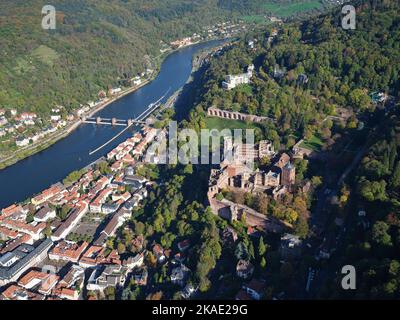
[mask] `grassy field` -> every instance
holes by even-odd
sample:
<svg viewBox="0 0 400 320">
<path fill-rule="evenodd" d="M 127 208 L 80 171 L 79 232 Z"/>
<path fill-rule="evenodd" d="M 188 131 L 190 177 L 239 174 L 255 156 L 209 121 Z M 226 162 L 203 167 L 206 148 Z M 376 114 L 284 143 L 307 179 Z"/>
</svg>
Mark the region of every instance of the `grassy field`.
<svg viewBox="0 0 400 320">
<path fill-rule="evenodd" d="M 305 140 L 301 145 L 301 147 L 302 147 L 313 150 L 313 151 L 318 152 L 320 151 L 323 145 L 323 143 L 320 137 L 313 135 L 309 140 Z"/>
<path fill-rule="evenodd" d="M 283 18 L 289 17 L 294 15 L 304 13 L 311 10 L 318 9 L 322 8 L 322 3 L 318 0 L 301 0 L 294 3 L 266 3 L 261 7 L 266 14 L 245 15 L 241 17 L 244 21 L 248 23 L 263 24 L 269 24 L 271 23 L 267 16 L 271 15 Z"/>
<path fill-rule="evenodd" d="M 263 15 L 245 15 L 247 16 L 242 16 L 242 19 L 247 23 L 265 24 L 269 24 L 270 23 L 269 19 L 268 19 Z"/>
<path fill-rule="evenodd" d="M 316 0 L 309 1 L 300 1 L 302 2 L 284 4 L 270 3 L 263 5 L 263 8 L 267 11 L 276 16 L 283 17 L 287 17 L 312 10 L 321 8 L 322 6 L 321 2 Z"/>
<path fill-rule="evenodd" d="M 40 60 L 44 63 L 48 64 L 49 66 L 53 66 L 55 61 L 58 57 L 58 55 L 56 51 L 44 45 L 39 46 L 39 47 L 32 51 L 32 55 Z"/>
<path fill-rule="evenodd" d="M 243 84 L 237 87 L 238 92 L 239 91 L 246 94 L 247 96 L 251 96 L 253 94 L 253 90 L 251 86 L 248 84 Z"/>
<path fill-rule="evenodd" d="M 262 129 L 256 124 L 252 123 L 247 123 L 243 121 L 237 120 L 233 120 L 225 119 L 214 117 L 207 117 L 205 121 L 207 129 L 211 130 L 212 129 L 216 129 L 220 131 L 220 132 L 225 129 L 227 129 L 232 130 L 230 135 L 234 135 L 233 129 L 242 129 L 242 141 L 245 142 L 246 140 L 246 133 L 245 129 L 254 129 L 255 133 L 254 132 L 256 141 L 258 135 L 259 137 L 262 133 Z M 221 142 L 222 144 L 222 140 L 221 138 Z"/>
</svg>

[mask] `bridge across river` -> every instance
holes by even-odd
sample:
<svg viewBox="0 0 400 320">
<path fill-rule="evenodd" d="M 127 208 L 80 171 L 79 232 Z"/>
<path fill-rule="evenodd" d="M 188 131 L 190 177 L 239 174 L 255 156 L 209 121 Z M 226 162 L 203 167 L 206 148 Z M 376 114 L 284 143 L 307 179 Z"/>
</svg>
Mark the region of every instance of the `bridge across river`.
<svg viewBox="0 0 400 320">
<path fill-rule="evenodd" d="M 156 102 L 152 103 L 138 116 L 134 119 L 129 119 L 123 120 L 125 119 L 110 118 L 92 117 L 88 117 L 82 116 L 82 123 L 88 123 L 100 125 L 122 126 L 129 127 L 135 124 L 138 125 L 145 125 L 146 123 L 145 119 L 150 116 L 153 112 L 161 106 L 161 102 L 171 89 L 169 88 L 167 92 L 160 98 Z"/>
<path fill-rule="evenodd" d="M 126 131 L 97 153 L 89 154 L 88 150 L 94 150 L 104 143 L 117 133 L 127 128 L 122 126 L 88 124 L 84 124 L 73 131 L 67 136 L 43 151 L 4 169 L 0 170 L 0 181 L 5 183 L 0 183 L 0 209 L 29 198 L 63 179 L 71 172 L 82 168 L 103 156 L 115 146 L 132 136 L 135 130 L 133 125 Z M 193 56 L 201 50 L 210 48 L 220 45 L 221 41 L 213 41 L 183 48 L 171 54 L 162 64 L 157 77 L 146 85 L 114 102 L 96 114 L 87 115 L 87 117 L 94 117 L 124 119 L 135 119 L 145 122 L 143 118 L 136 119 L 143 112 L 148 111 L 141 116 L 144 116 L 149 113 L 148 106 L 166 92 L 169 87 L 173 93 L 185 85 L 191 73 Z M 128 131 L 132 129 L 132 134 Z"/>
<path fill-rule="evenodd" d="M 83 123 L 88 123 L 100 125 L 122 126 L 129 127 L 134 124 L 146 124 L 146 122 L 141 120 L 133 119 L 123 119 L 111 118 L 91 117 L 85 118 L 87 117 L 83 117 L 82 120 Z"/>
</svg>

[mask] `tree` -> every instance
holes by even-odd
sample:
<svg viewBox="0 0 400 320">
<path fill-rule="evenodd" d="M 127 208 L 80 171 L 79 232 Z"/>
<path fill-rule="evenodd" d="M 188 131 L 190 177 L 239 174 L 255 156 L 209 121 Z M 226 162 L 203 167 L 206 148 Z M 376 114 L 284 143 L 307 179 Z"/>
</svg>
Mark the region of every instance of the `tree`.
<svg viewBox="0 0 400 320">
<path fill-rule="evenodd" d="M 298 218 L 299 215 L 298 214 L 295 210 L 291 208 L 287 208 L 284 215 L 287 222 L 292 224 L 296 222 Z"/>
<path fill-rule="evenodd" d="M 157 301 L 162 299 L 163 295 L 163 292 L 161 291 L 157 291 L 159 292 L 149 294 L 146 298 L 146 300 L 157 300 Z"/>
<path fill-rule="evenodd" d="M 265 243 L 264 245 L 263 237 L 261 236 L 259 241 L 258 250 L 259 257 L 263 257 L 265 254 L 267 249 Z"/>
<path fill-rule="evenodd" d="M 313 176 L 311 179 L 311 181 L 312 185 L 316 188 L 320 186 L 322 183 L 322 178 L 319 176 Z"/>
<path fill-rule="evenodd" d="M 254 205 L 254 198 L 252 194 L 248 192 L 246 194 L 245 192 L 244 201 L 245 205 L 252 208 Z"/>
<path fill-rule="evenodd" d="M 156 266 L 157 262 L 157 259 L 152 252 L 148 252 L 147 256 L 147 260 L 150 266 L 154 266 L 152 267 Z"/>
<path fill-rule="evenodd" d="M 235 250 L 235 256 L 238 260 L 242 259 L 246 260 L 250 257 L 249 256 L 248 250 L 244 242 L 240 241 L 237 246 Z"/>
<path fill-rule="evenodd" d="M 400 272 L 400 262 L 397 260 L 393 260 L 390 262 L 389 269 L 389 275 L 393 277 L 398 277 Z"/>
<path fill-rule="evenodd" d="M 233 202 L 240 204 L 244 204 L 245 202 L 245 197 L 243 192 L 237 191 L 239 192 L 234 192 L 233 195 Z"/>
<path fill-rule="evenodd" d="M 371 104 L 371 99 L 368 95 L 368 94 L 363 91 L 365 90 L 359 89 L 354 89 L 350 94 L 350 101 L 356 109 L 358 112 L 358 110 L 363 111 L 369 108 Z"/>
<path fill-rule="evenodd" d="M 68 186 L 69 185 L 75 182 L 81 178 L 85 172 L 85 170 L 81 169 L 83 170 L 79 170 L 71 172 L 63 181 L 63 184 Z"/>
<path fill-rule="evenodd" d="M 288 280 L 293 276 L 294 270 L 294 269 L 291 263 L 287 262 L 286 262 L 284 263 L 283 263 L 280 269 L 280 274 L 283 279 Z"/>
<path fill-rule="evenodd" d="M 383 290 L 384 288 L 384 293 L 389 296 L 392 296 L 397 292 L 398 288 L 397 280 L 393 279 L 391 280 L 385 284 Z"/>
<path fill-rule="evenodd" d="M 193 174 L 193 168 L 192 164 L 189 164 L 185 166 L 184 169 L 184 174 L 189 175 Z"/>
<path fill-rule="evenodd" d="M 67 217 L 70 210 L 70 207 L 67 205 L 63 205 L 59 210 L 58 208 L 57 215 L 61 220 L 65 220 Z"/>
<path fill-rule="evenodd" d="M 218 193 L 216 196 L 216 198 L 218 201 L 222 201 L 224 198 L 223 194 L 222 193 Z"/>
<path fill-rule="evenodd" d="M 115 288 L 113 287 L 107 287 L 104 291 L 104 293 L 106 297 L 107 300 L 115 300 Z"/>
<path fill-rule="evenodd" d="M 111 169 L 106 161 L 102 161 L 98 163 L 97 162 L 96 169 L 99 170 L 102 175 L 112 174 L 111 173 Z"/>
<path fill-rule="evenodd" d="M 304 238 L 303 239 L 307 237 L 309 232 L 309 228 L 308 223 L 306 218 L 300 216 L 294 226 L 294 233 L 300 237 L 300 238 Z"/>
<path fill-rule="evenodd" d="M 52 231 L 51 226 L 49 223 L 47 226 L 46 224 L 46 228 L 43 230 L 43 234 L 48 238 L 52 235 Z"/>
<path fill-rule="evenodd" d="M 350 191 L 348 190 L 346 186 L 343 186 L 341 190 L 341 195 L 339 199 L 340 205 L 343 208 L 346 204 L 348 200 L 350 195 Z"/>
<path fill-rule="evenodd" d="M 126 248 L 124 244 L 122 243 L 118 243 L 117 248 L 119 254 L 122 254 L 126 252 Z"/>
<path fill-rule="evenodd" d="M 367 180 L 363 177 L 360 182 L 360 192 L 363 197 L 367 200 L 372 202 L 373 201 L 379 200 L 384 201 L 387 199 L 386 192 L 386 182 L 383 180 L 379 181 L 372 181 L 372 182 Z"/>
<path fill-rule="evenodd" d="M 398 188 L 400 185 L 400 161 L 397 161 L 393 174 L 390 180 L 390 183 L 391 187 L 396 188 Z"/>
<path fill-rule="evenodd" d="M 161 240 L 160 241 L 162 246 L 167 249 L 171 248 L 172 244 L 176 237 L 173 233 L 169 232 L 167 232 L 161 236 Z"/>
<path fill-rule="evenodd" d="M 266 261 L 265 257 L 262 257 L 260 264 L 260 267 L 263 269 L 267 268 L 266 267 Z"/>
<path fill-rule="evenodd" d="M 212 219 L 207 220 L 206 225 L 202 233 L 200 240 L 201 245 L 197 251 L 198 257 L 198 262 L 196 268 L 195 276 L 199 285 L 199 289 L 202 293 L 209 289 L 211 283 L 208 277 L 209 272 L 215 267 L 217 261 L 221 255 L 222 250 L 221 246 L 219 242 L 219 232 L 214 220 Z M 211 213 L 205 213 L 205 219 L 209 214 Z"/>
<path fill-rule="evenodd" d="M 258 195 L 256 199 L 256 210 L 261 213 L 266 215 L 268 210 L 268 197 L 262 194 L 260 195 Z"/>
<path fill-rule="evenodd" d="M 265 167 L 269 166 L 271 163 L 271 162 L 270 158 L 265 156 L 266 157 L 261 158 L 260 160 L 260 164 Z"/>
<path fill-rule="evenodd" d="M 240 220 L 243 225 L 246 225 L 246 214 L 244 211 L 241 216 Z"/>
<path fill-rule="evenodd" d="M 29 212 L 26 216 L 26 223 L 30 224 L 31 223 L 34 221 L 34 214 Z"/>
</svg>

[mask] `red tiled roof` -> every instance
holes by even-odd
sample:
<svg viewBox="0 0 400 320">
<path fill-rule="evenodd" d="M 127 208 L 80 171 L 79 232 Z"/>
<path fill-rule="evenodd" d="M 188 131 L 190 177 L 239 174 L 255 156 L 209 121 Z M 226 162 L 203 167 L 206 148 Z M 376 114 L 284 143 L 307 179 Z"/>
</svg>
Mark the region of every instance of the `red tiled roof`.
<svg viewBox="0 0 400 320">
<path fill-rule="evenodd" d="M 76 243 L 68 242 L 64 241 L 60 241 L 49 253 L 49 255 L 55 256 L 73 261 L 78 261 L 78 260 L 82 253 L 87 247 L 89 245 L 87 242 L 83 242 L 79 245 Z"/>
</svg>

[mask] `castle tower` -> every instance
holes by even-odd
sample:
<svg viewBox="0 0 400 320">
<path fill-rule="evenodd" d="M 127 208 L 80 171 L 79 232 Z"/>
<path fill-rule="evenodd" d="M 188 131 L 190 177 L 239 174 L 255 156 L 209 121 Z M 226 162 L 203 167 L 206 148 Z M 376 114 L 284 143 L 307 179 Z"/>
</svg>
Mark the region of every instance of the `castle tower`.
<svg viewBox="0 0 400 320">
<path fill-rule="evenodd" d="M 261 159 L 265 157 L 272 157 L 275 153 L 274 148 L 272 143 L 266 140 L 263 140 L 259 142 L 259 153 L 258 157 Z"/>
<path fill-rule="evenodd" d="M 295 182 L 295 166 L 294 166 L 289 162 L 282 168 L 281 183 L 282 185 L 289 186 L 294 184 Z"/>
<path fill-rule="evenodd" d="M 247 172 L 243 172 L 245 173 L 242 173 L 241 178 L 241 187 L 242 189 L 246 188 L 246 183 L 247 185 L 249 178 L 249 174 Z"/>
<path fill-rule="evenodd" d="M 254 185 L 257 186 L 262 186 L 263 184 L 263 174 L 257 169 L 256 173 L 254 175 Z"/>
<path fill-rule="evenodd" d="M 224 142 L 223 157 L 227 162 L 232 163 L 234 159 L 233 158 L 233 152 L 234 147 L 233 145 L 233 141 L 232 137 L 228 136 L 225 136 L 224 138 Z"/>
</svg>

